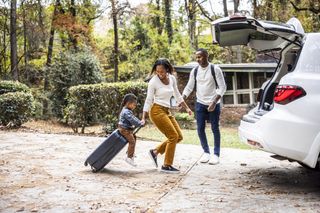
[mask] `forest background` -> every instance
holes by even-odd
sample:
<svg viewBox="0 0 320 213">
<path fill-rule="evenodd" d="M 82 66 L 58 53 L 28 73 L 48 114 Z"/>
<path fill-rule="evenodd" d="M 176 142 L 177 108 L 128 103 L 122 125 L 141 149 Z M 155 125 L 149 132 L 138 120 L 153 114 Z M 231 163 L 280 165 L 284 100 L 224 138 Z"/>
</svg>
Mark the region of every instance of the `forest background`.
<svg viewBox="0 0 320 213">
<path fill-rule="evenodd" d="M 233 63 L 254 62 L 257 56 L 255 52 L 245 47 L 222 48 L 211 43 L 210 22 L 218 18 L 238 13 L 252 16 L 258 19 L 285 22 L 294 16 L 300 20 L 306 32 L 319 32 L 320 20 L 320 1 L 306 0 L 210 0 L 151 0 L 146 3 L 131 5 L 130 1 L 120 0 L 0 0 L 0 80 L 10 80 L 23 83 L 29 87 L 34 99 L 33 116 L 37 118 L 57 118 L 62 120 L 66 119 L 68 99 L 68 89 L 73 86 L 99 83 L 104 82 L 142 82 L 148 75 L 155 60 L 160 57 L 168 58 L 175 65 L 182 65 L 193 60 L 193 53 L 197 48 L 202 47 L 208 49 L 210 54 L 210 60 L 215 63 Z M 217 3 L 221 5 L 224 10 L 220 13 L 214 8 Z M 248 9 L 244 9 L 238 5 L 245 5 Z"/>
</svg>

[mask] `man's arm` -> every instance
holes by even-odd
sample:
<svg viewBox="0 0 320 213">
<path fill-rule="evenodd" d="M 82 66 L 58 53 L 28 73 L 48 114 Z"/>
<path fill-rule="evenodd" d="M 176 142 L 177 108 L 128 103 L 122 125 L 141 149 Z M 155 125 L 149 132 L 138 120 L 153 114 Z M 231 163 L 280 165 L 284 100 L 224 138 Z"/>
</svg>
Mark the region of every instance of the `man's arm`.
<svg viewBox="0 0 320 213">
<path fill-rule="evenodd" d="M 188 82 L 183 91 L 182 96 L 185 99 L 191 94 L 194 89 L 195 84 L 194 73 L 195 72 L 195 68 L 193 68 L 190 73 Z"/>
</svg>

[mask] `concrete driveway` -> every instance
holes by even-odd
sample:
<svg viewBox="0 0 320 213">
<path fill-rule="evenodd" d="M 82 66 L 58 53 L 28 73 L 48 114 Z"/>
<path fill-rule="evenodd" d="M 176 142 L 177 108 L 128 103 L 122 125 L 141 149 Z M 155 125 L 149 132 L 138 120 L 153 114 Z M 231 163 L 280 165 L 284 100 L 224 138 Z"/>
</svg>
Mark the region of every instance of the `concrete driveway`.
<svg viewBox="0 0 320 213">
<path fill-rule="evenodd" d="M 0 131 L 0 212 L 287 212 L 320 212 L 320 172 L 312 172 L 301 167 L 297 164 L 272 159 L 268 153 L 250 150 L 222 149 L 221 163 L 215 166 L 197 163 L 202 152 L 199 146 L 179 144 L 176 150 L 175 165 L 181 168 L 181 175 L 164 174 L 155 169 L 147 154 L 148 150 L 156 146 L 156 142 L 138 141 L 136 151 L 138 168 L 131 167 L 124 162 L 125 150 L 118 154 L 110 164 L 100 173 L 91 173 L 90 168 L 83 165 L 86 158 L 104 138 L 66 135 L 12 132 Z M 164 158 L 159 158 L 160 164 Z"/>
</svg>

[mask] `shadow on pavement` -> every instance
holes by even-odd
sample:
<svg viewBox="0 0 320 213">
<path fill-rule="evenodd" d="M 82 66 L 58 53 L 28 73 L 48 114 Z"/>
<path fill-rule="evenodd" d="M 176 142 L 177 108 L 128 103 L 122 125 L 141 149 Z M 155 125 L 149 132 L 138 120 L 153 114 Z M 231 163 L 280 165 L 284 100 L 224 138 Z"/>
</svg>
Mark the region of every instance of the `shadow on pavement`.
<svg viewBox="0 0 320 213">
<path fill-rule="evenodd" d="M 146 174 L 146 173 L 151 174 L 158 174 L 158 173 L 157 169 L 152 169 L 136 170 L 129 168 L 131 169 L 117 169 L 105 168 L 100 171 L 96 173 L 92 172 L 90 168 L 86 169 L 88 170 L 83 171 L 83 173 L 95 175 L 99 174 L 100 175 L 106 175 L 119 176 L 123 176 L 135 178 L 137 175 Z"/>
<path fill-rule="evenodd" d="M 278 193 L 289 193 L 304 194 L 308 193 L 315 194 L 320 196 L 320 171 L 314 171 L 301 167 L 286 168 L 280 167 L 271 167 L 273 168 L 262 169 L 258 169 L 250 170 L 244 173 L 245 177 L 241 180 L 247 183 L 249 183 L 262 189 Z"/>
</svg>

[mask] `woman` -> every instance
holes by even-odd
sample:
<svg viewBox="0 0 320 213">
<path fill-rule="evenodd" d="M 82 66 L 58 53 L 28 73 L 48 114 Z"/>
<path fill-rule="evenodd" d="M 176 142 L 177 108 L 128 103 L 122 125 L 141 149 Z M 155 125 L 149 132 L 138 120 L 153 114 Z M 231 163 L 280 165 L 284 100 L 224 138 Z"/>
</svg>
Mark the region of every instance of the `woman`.
<svg viewBox="0 0 320 213">
<path fill-rule="evenodd" d="M 162 172 L 173 173 L 179 173 L 179 170 L 172 166 L 174 158 L 176 144 L 183 139 L 181 130 L 178 123 L 170 112 L 172 97 L 174 97 L 178 104 L 184 107 L 191 117 L 192 112 L 183 99 L 178 89 L 176 79 L 173 75 L 173 67 L 167 59 L 158 59 L 154 64 L 150 75 L 153 76 L 148 84 L 148 89 L 143 111 L 142 122 L 145 122 L 145 119 L 148 112 L 151 120 L 158 129 L 168 138 L 155 148 L 150 150 L 149 153 L 156 167 L 158 167 L 157 160 L 157 154 L 165 154 L 164 164 L 161 169 Z"/>
</svg>

